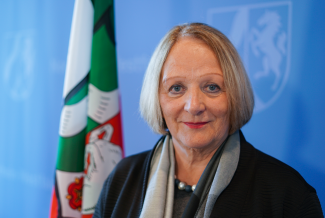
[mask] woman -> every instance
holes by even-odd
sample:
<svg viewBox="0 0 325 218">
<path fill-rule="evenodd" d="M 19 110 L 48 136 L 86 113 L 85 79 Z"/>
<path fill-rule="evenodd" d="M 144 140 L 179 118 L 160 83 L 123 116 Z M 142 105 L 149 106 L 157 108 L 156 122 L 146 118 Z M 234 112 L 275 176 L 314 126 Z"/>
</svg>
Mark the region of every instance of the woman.
<svg viewBox="0 0 325 218">
<path fill-rule="evenodd" d="M 315 191 L 295 170 L 281 162 L 257 150 L 247 142 L 239 129 L 248 122 L 252 115 L 254 103 L 253 94 L 249 80 L 237 52 L 231 43 L 222 33 L 204 24 L 194 23 L 174 27 L 162 40 L 156 49 L 151 59 L 145 76 L 140 99 L 140 112 L 153 131 L 164 135 L 152 150 L 129 157 L 121 161 L 106 180 L 93 217 L 252 217 L 323 217 L 321 207 Z"/>
</svg>

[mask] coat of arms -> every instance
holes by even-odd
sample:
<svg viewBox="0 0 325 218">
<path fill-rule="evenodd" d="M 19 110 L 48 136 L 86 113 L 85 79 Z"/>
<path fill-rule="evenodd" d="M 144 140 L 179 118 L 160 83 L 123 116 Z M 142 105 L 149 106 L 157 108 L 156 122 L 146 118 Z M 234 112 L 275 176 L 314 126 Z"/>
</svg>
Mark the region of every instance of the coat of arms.
<svg viewBox="0 0 325 218">
<path fill-rule="evenodd" d="M 243 61 L 252 84 L 255 96 L 255 111 L 261 111 L 273 104 L 280 95 L 287 81 L 290 68 L 290 52 L 291 30 L 291 2 L 269 2 L 271 3 L 256 4 L 210 9 L 208 12 L 208 24 L 218 29 L 225 34 L 232 42 L 238 51 Z"/>
</svg>

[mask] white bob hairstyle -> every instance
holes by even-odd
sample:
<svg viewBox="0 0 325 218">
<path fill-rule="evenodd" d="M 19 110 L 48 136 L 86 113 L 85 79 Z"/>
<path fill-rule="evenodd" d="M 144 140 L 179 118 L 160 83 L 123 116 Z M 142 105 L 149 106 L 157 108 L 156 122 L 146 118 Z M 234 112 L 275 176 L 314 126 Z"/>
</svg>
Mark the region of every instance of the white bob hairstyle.
<svg viewBox="0 0 325 218">
<path fill-rule="evenodd" d="M 164 63 L 173 45 L 184 36 L 197 38 L 203 41 L 212 49 L 219 61 L 223 74 L 226 93 L 228 101 L 228 113 L 230 125 L 229 134 L 233 133 L 238 129 L 245 125 L 250 119 L 252 115 L 254 106 L 254 96 L 249 79 L 247 75 L 239 55 L 235 48 L 226 36 L 219 31 L 205 24 L 199 23 L 190 23 L 176 26 L 169 31 L 162 39 L 155 50 L 151 58 L 145 74 L 140 97 L 140 111 L 141 115 L 146 121 L 153 131 L 159 134 L 166 134 L 167 127 L 163 117 L 159 100 L 159 93 L 160 77 Z"/>
</svg>

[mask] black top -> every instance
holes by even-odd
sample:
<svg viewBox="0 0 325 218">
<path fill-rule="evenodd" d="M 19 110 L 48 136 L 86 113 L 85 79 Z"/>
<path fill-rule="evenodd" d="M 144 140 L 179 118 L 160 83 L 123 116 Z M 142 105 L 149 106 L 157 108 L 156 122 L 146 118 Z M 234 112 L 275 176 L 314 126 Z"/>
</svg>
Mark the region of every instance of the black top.
<svg viewBox="0 0 325 218">
<path fill-rule="evenodd" d="M 180 190 L 175 186 L 174 198 L 173 211 L 173 218 L 181 218 L 189 200 L 191 198 L 192 192 L 187 192 L 184 190 Z"/>
<path fill-rule="evenodd" d="M 226 189 L 222 192 L 217 200 L 210 217 L 226 218 L 245 217 L 249 218 L 256 217 L 307 217 L 314 218 L 323 217 L 322 210 L 315 189 L 304 180 L 299 173 L 289 166 L 274 158 L 256 149 L 246 141 L 240 131 L 240 156 L 238 166 L 232 180 Z M 94 213 L 94 218 L 105 217 L 123 218 L 126 217 L 135 218 L 140 216 L 145 196 L 150 166 L 150 161 L 153 154 L 153 150 L 128 157 L 120 161 L 103 185 L 103 189 Z"/>
</svg>

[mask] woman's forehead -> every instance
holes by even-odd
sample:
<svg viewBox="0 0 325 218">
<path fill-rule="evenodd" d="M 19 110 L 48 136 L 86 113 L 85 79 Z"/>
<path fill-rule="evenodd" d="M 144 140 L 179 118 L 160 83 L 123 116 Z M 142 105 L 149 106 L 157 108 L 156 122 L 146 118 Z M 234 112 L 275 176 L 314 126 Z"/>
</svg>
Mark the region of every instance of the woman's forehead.
<svg viewBox="0 0 325 218">
<path fill-rule="evenodd" d="M 180 37 L 170 50 L 169 55 L 168 53 L 167 59 L 171 58 L 169 57 L 171 56 L 176 57 L 174 56 L 180 55 L 181 57 L 188 58 L 195 56 L 204 56 L 208 53 L 214 55 L 213 51 L 203 40 L 188 36 L 184 37 Z"/>
<path fill-rule="evenodd" d="M 204 67 L 196 69 L 188 70 L 187 70 L 180 68 L 175 67 L 174 69 L 168 71 L 168 70 L 162 72 L 161 79 L 162 82 L 165 82 L 169 80 L 176 79 L 188 80 L 204 78 L 210 77 L 208 78 L 217 77 L 222 77 L 223 79 L 223 74 L 221 70 L 218 68 L 214 68 Z"/>
<path fill-rule="evenodd" d="M 219 62 L 216 56 L 211 48 L 201 40 L 191 37 L 183 37 L 171 49 L 163 66 L 161 78 L 163 81 L 168 79 L 172 77 L 187 77 L 185 78 L 194 77 L 201 77 L 205 75 L 214 73 L 222 76 L 222 73 Z"/>
</svg>

